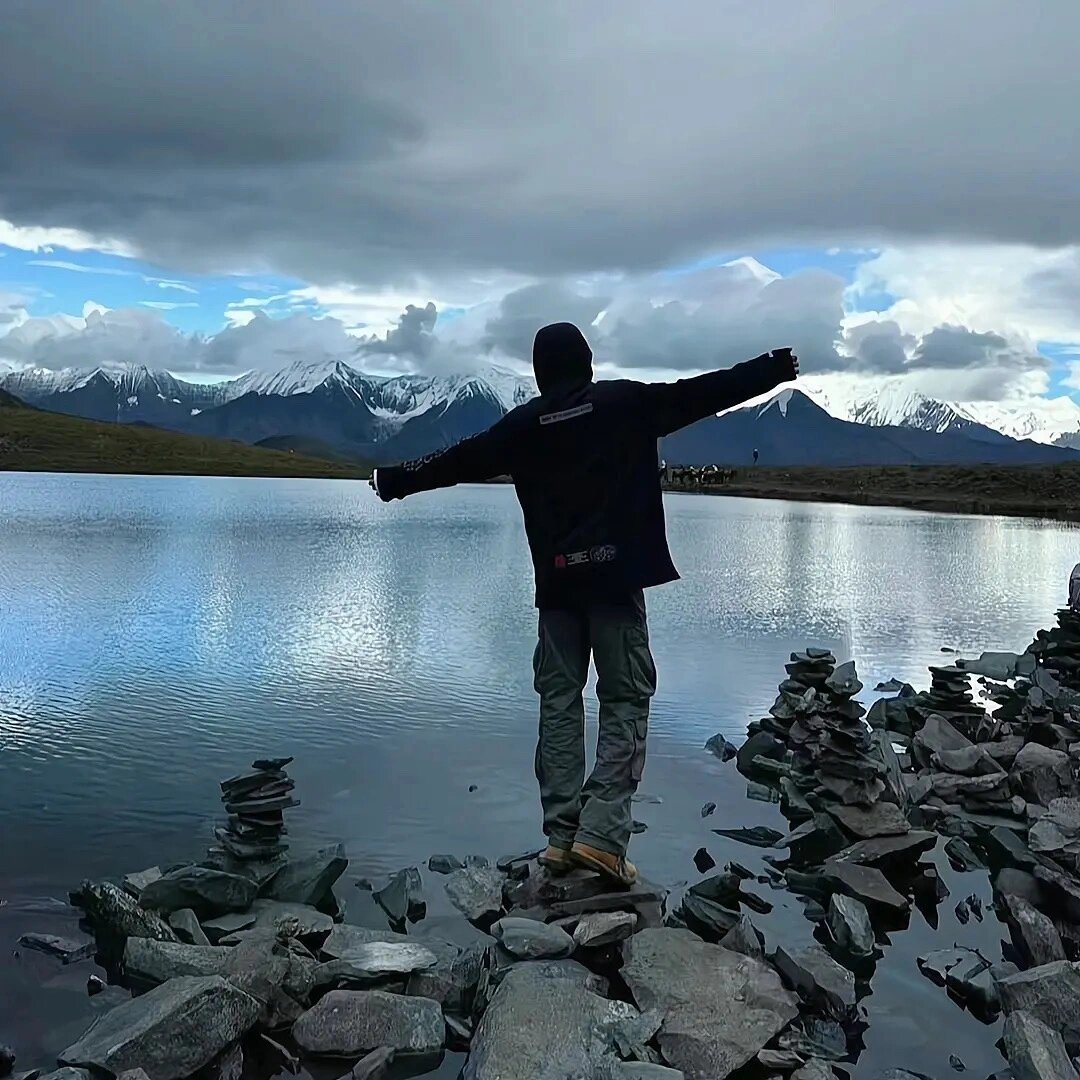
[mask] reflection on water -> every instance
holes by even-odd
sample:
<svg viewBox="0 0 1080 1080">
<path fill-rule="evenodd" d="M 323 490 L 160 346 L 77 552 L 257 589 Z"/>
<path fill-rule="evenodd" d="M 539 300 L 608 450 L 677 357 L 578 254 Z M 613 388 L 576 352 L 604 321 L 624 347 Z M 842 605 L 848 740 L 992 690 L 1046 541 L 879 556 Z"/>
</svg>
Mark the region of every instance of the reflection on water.
<svg viewBox="0 0 1080 1080">
<path fill-rule="evenodd" d="M 258 753 L 297 753 L 294 771 L 304 803 L 295 827 L 315 838 L 345 838 L 358 873 L 419 861 L 435 850 L 495 854 L 534 845 L 539 820 L 531 768 L 535 718 L 530 662 L 535 630 L 528 560 L 518 510 L 509 489 L 463 488 L 384 507 L 359 483 L 327 481 L 5 475 L 0 480 L 0 881 L 2 945 L 46 917 L 19 909 L 31 896 L 60 896 L 82 876 L 120 872 L 197 855 L 215 815 L 215 783 Z M 660 673 L 645 784 L 666 802 L 639 809 L 651 827 L 634 845 L 648 872 L 672 885 L 693 872 L 690 855 L 707 838 L 717 860 L 748 857 L 711 837 L 697 810 L 709 798 L 722 806 L 710 825 L 761 822 L 773 809 L 744 801 L 731 773 L 699 754 L 704 739 L 719 729 L 736 736 L 771 703 L 787 652 L 812 641 L 854 658 L 867 685 L 893 675 L 921 684 L 943 645 L 965 651 L 1024 646 L 1060 602 L 1080 538 L 1068 525 L 928 515 L 888 510 L 681 496 L 667 498 L 672 548 L 685 580 L 650 594 L 652 635 Z M 19 1018 L 25 1049 L 59 1043 L 56 1028 L 81 1030 L 91 1005 L 70 976 L 25 958 L 0 965 L 0 1037 L 5 1015 Z M 899 935 L 867 1003 L 875 1015 L 857 1077 L 892 1063 L 887 1045 L 923 1043 L 911 1005 L 944 1010 L 947 1002 L 912 971 L 918 937 Z M 997 1067 L 987 1031 L 949 1006 L 959 1052 L 971 1067 Z M 993 931 L 957 925 L 944 936 L 977 943 Z M 922 1067 L 931 1074 L 944 1068 L 939 1047 L 928 1045 Z M 804 932 L 797 905 L 787 915 Z"/>
</svg>

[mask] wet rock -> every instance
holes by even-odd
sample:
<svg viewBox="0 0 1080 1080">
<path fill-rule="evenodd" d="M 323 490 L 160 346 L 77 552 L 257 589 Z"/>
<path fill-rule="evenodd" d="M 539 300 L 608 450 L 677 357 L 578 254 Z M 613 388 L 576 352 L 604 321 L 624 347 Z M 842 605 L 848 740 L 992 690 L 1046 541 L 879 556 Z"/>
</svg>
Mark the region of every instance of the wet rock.
<svg viewBox="0 0 1080 1080">
<path fill-rule="evenodd" d="M 721 761 L 726 762 L 737 756 L 738 752 L 738 748 L 721 734 L 718 733 L 709 739 L 705 744 L 705 748 L 718 757 Z"/>
<path fill-rule="evenodd" d="M 768 732 L 761 731 L 749 737 L 737 751 L 737 767 L 739 772 L 745 776 L 753 776 L 756 771 L 754 760 L 758 756 L 771 760 L 782 760 L 786 755 L 787 750 L 783 742 Z"/>
<path fill-rule="evenodd" d="M 720 946 L 734 952 L 748 956 L 760 961 L 765 961 L 764 937 L 747 915 L 741 915 L 735 924 L 719 941 Z"/>
<path fill-rule="evenodd" d="M 303 939 L 318 939 L 331 932 L 335 925 L 331 917 L 307 905 L 270 900 L 256 900 L 252 906 L 251 912 L 255 917 L 254 928 L 279 932 L 286 931 L 292 936 L 297 936 Z"/>
<path fill-rule="evenodd" d="M 347 868 L 348 862 L 343 845 L 337 844 L 305 854 L 289 855 L 286 862 L 260 891 L 263 897 L 270 900 L 317 907 L 325 903 L 335 884 Z"/>
<path fill-rule="evenodd" d="M 323 963 L 314 969 L 313 978 L 315 987 L 330 986 L 341 989 L 363 989 L 390 976 L 406 976 L 433 968 L 437 962 L 437 955 L 421 943 L 395 942 L 372 942 L 351 948 L 345 957 Z"/>
<path fill-rule="evenodd" d="M 701 809 L 701 816 L 703 819 L 713 814 L 716 809 L 716 803 L 711 801 L 704 804 Z"/>
<path fill-rule="evenodd" d="M 685 896 L 678 912 L 685 925 L 707 941 L 717 942 L 735 927 L 740 916 L 737 910 L 689 891 Z"/>
<path fill-rule="evenodd" d="M 884 836 L 857 842 L 836 856 L 837 861 L 855 863 L 885 870 L 904 869 L 914 864 L 921 855 L 935 847 L 937 842 L 937 834 L 930 832 L 914 830 L 902 836 Z"/>
<path fill-rule="evenodd" d="M 781 800 L 777 789 L 768 784 L 749 781 L 746 786 L 746 797 L 751 800 L 769 803 L 777 803 Z"/>
<path fill-rule="evenodd" d="M 1040 893 L 1053 908 L 1055 915 L 1059 915 L 1071 923 L 1080 923 L 1080 882 L 1070 876 L 1043 865 L 1035 865 L 1034 875 L 1040 887 Z"/>
<path fill-rule="evenodd" d="M 1080 969 L 1066 961 L 1058 961 L 1018 973 L 998 981 L 998 991 L 1002 1006 L 1006 1014 L 1024 1010 L 1056 1031 L 1080 1025 Z"/>
<path fill-rule="evenodd" d="M 694 858 L 694 864 L 699 873 L 706 873 L 716 866 L 716 862 L 708 852 L 706 848 L 702 847 L 696 851 Z"/>
<path fill-rule="evenodd" d="M 828 1063 L 819 1059 L 812 1059 L 806 1063 L 792 1074 L 791 1080 L 836 1080 L 836 1075 Z"/>
<path fill-rule="evenodd" d="M 125 1002 L 99 1018 L 77 1042 L 59 1054 L 60 1063 L 116 1074 L 140 1066 L 155 1080 L 182 1080 L 213 1060 L 224 1049 L 239 1039 L 256 1023 L 260 1003 L 219 976 L 175 978 L 144 995 Z"/>
<path fill-rule="evenodd" d="M 587 914 L 581 918 L 573 932 L 573 942 L 579 947 L 598 947 L 624 940 L 632 935 L 639 919 L 635 913 L 618 911 Z"/>
<path fill-rule="evenodd" d="M 654 909 L 666 899 L 667 890 L 640 878 L 630 889 L 612 888 L 612 884 L 601 879 L 601 884 L 607 891 L 600 892 L 579 900 L 569 900 L 550 903 L 548 907 L 549 916 L 556 918 L 600 912 L 615 911 L 631 911 L 637 913 L 640 925 L 655 925 Z"/>
<path fill-rule="evenodd" d="M 25 948 L 59 958 L 66 965 L 93 958 L 96 951 L 96 943 L 92 940 L 78 940 L 46 934 L 28 933 L 19 937 L 18 944 Z"/>
<path fill-rule="evenodd" d="M 930 765 L 934 754 L 942 752 L 963 749 L 973 745 L 970 740 L 943 717 L 936 715 L 930 715 L 923 726 L 915 735 L 913 742 L 913 753 L 919 764 L 925 768 Z"/>
<path fill-rule="evenodd" d="M 843 1019 L 856 1003 L 853 974 L 834 960 L 824 948 L 816 944 L 800 949 L 789 950 L 779 946 L 772 957 L 772 963 L 784 979 L 810 1005 L 837 1019 Z"/>
<path fill-rule="evenodd" d="M 870 908 L 879 908 L 894 913 L 905 913 L 910 907 L 909 901 L 895 889 L 881 871 L 872 867 L 831 859 L 826 862 L 822 876 L 833 889 L 861 901 Z"/>
<path fill-rule="evenodd" d="M 814 1057 L 830 1061 L 842 1061 L 847 1055 L 847 1039 L 843 1028 L 836 1021 L 805 1017 L 801 1021 L 782 1032 L 777 1041 L 780 1048 L 794 1051 L 807 1058 Z"/>
<path fill-rule="evenodd" d="M 505 975 L 477 1027 L 463 1074 L 463 1080 L 562 1080 L 569 1077 L 605 1075 L 602 1070 L 617 1063 L 613 1048 L 619 1025 L 638 1016 L 635 1008 L 623 1002 L 609 1001 L 587 990 L 571 968 L 565 960 L 550 964 L 525 963 L 514 965 Z"/>
<path fill-rule="evenodd" d="M 879 802 L 871 807 L 828 805 L 828 812 L 851 834 L 862 839 L 906 834 L 911 828 L 909 821 L 897 805 L 887 802 Z"/>
<path fill-rule="evenodd" d="M 471 868 L 467 867 L 453 872 L 447 877 L 446 892 L 453 905 L 470 921 L 481 923 L 495 918 L 501 913 L 503 905 L 503 887 L 504 877 L 497 870 L 481 867 Z"/>
<path fill-rule="evenodd" d="M 1016 756 L 1012 765 L 1011 773 L 1015 789 L 1029 801 L 1047 806 L 1055 799 L 1072 794 L 1073 787 L 1069 757 L 1067 753 L 1049 748 L 1035 742 L 1027 743 Z"/>
<path fill-rule="evenodd" d="M 464 865 L 456 856 L 448 854 L 437 854 L 431 856 L 428 862 L 428 867 L 429 871 L 442 875 L 447 875 L 457 870 L 463 869 Z"/>
<path fill-rule="evenodd" d="M 92 974 L 88 976 L 87 985 L 87 992 L 88 996 L 93 997 L 101 993 L 107 988 L 107 984 L 97 975 Z"/>
<path fill-rule="evenodd" d="M 139 899 L 146 886 L 157 880 L 163 875 L 159 867 L 155 866 L 142 871 L 126 875 L 122 880 L 122 885 L 125 891 L 135 899 Z"/>
<path fill-rule="evenodd" d="M 384 887 L 374 892 L 373 897 L 394 925 L 403 926 L 406 921 L 417 922 L 426 916 L 426 904 L 423 898 L 421 875 L 416 867 L 409 867 L 395 873 Z"/>
<path fill-rule="evenodd" d="M 756 826 L 749 828 L 725 829 L 717 829 L 711 830 L 717 835 L 759 848 L 770 848 L 775 846 L 776 842 L 782 839 L 784 834 L 766 826 Z"/>
<path fill-rule="evenodd" d="M 524 918 L 504 917 L 492 925 L 490 932 L 511 955 L 522 960 L 557 959 L 568 957 L 574 949 L 574 940 L 560 927 Z"/>
<path fill-rule="evenodd" d="M 212 918 L 226 913 L 247 911 L 256 899 L 257 888 L 254 882 L 245 877 L 196 866 L 187 866 L 168 873 L 145 887 L 140 898 L 140 905 L 145 909 L 168 913 L 187 908 L 192 910 L 201 918 Z"/>
<path fill-rule="evenodd" d="M 1078 1075 L 1070 1060 L 1062 1036 L 1027 1012 L 1019 1011 L 1011 1014 L 1006 1019 L 1003 1036 L 1005 1051 L 1015 1080 L 1078 1080 Z"/>
<path fill-rule="evenodd" d="M 401 1054 L 437 1054 L 443 1047 L 445 1028 L 441 1010 L 437 1003 L 426 999 L 388 994 L 381 991 L 358 991 L 336 990 L 325 995 L 317 1004 L 298 1019 L 292 1029 L 293 1039 L 302 1050 L 315 1055 L 350 1057 L 361 1055 L 379 1047 L 389 1047 Z"/>
<path fill-rule="evenodd" d="M 846 847 L 849 842 L 848 838 L 831 817 L 825 813 L 818 813 L 799 825 L 789 834 L 777 843 L 778 847 L 788 847 L 794 860 L 801 864 L 818 863 Z"/>
<path fill-rule="evenodd" d="M 875 687 L 875 692 L 884 693 L 898 693 L 903 690 L 906 684 L 895 678 L 892 678 L 878 683 Z"/>
<path fill-rule="evenodd" d="M 255 926 L 258 917 L 254 912 L 230 913 L 214 919 L 205 920 L 201 925 L 202 931 L 212 944 L 218 944 L 221 940 L 241 931 L 247 930 Z"/>
<path fill-rule="evenodd" d="M 830 898 L 827 916 L 828 927 L 837 946 L 855 958 L 865 959 L 873 955 L 876 949 L 876 940 L 868 912 L 864 904 L 856 899 L 835 893 Z"/>
<path fill-rule="evenodd" d="M 949 1058 L 949 1064 L 955 1071 L 960 1072 L 966 1071 L 966 1067 L 963 1061 L 959 1057 L 958 1055 L 952 1054 Z"/>
<path fill-rule="evenodd" d="M 964 872 L 985 869 L 986 865 L 982 859 L 971 847 L 966 840 L 959 837 L 954 837 L 945 844 L 945 853 L 954 869 L 960 872 Z"/>
<path fill-rule="evenodd" d="M 171 913 L 168 919 L 169 924 L 176 936 L 181 942 L 192 945 L 207 946 L 210 942 L 194 912 L 190 909 L 185 908 Z"/>
<path fill-rule="evenodd" d="M 228 951 L 210 946 L 200 946 L 156 941 L 151 939 L 129 938 L 124 947 L 124 969 L 128 976 L 156 985 L 177 977 L 223 975 L 228 958 Z"/>
<path fill-rule="evenodd" d="M 1035 967 L 1066 959 L 1060 935 L 1049 918 L 1035 908 L 1022 897 L 1014 895 L 1002 897 L 1002 904 L 1014 945 L 1027 966 Z"/>
<path fill-rule="evenodd" d="M 390 1047 L 379 1047 L 363 1057 L 342 1080 L 382 1080 L 388 1075 L 388 1071 L 396 1056 L 394 1049 Z"/>
<path fill-rule="evenodd" d="M 784 989 L 775 971 L 753 959 L 703 942 L 684 930 L 660 929 L 642 931 L 623 946 L 628 957 L 621 973 L 640 1009 L 659 1009 L 665 1017 L 659 1038 L 664 1059 L 691 1078 L 721 1080 L 749 1061 L 798 1014 L 797 997 Z"/>
<path fill-rule="evenodd" d="M 1001 766 L 990 754 L 985 746 L 978 744 L 956 750 L 940 751 L 933 755 L 933 765 L 940 770 L 969 777 L 985 775 L 999 775 L 1005 771 Z"/>
</svg>

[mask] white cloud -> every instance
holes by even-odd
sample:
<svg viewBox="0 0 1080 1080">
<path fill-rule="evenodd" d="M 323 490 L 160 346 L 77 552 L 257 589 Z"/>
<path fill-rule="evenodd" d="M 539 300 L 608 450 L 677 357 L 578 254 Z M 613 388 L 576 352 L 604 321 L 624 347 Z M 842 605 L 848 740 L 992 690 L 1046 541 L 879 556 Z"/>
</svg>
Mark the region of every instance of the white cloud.
<svg viewBox="0 0 1080 1080">
<path fill-rule="evenodd" d="M 156 284 L 159 289 L 168 289 L 180 291 L 190 294 L 197 295 L 199 290 L 189 284 L 179 281 L 149 277 L 144 277 L 145 282 Z"/>
<path fill-rule="evenodd" d="M 249 309 L 228 309 L 223 313 L 228 326 L 239 327 L 246 325 L 256 318 L 256 312 Z"/>
<path fill-rule="evenodd" d="M 0 245 L 26 251 L 41 252 L 51 252 L 55 247 L 75 251 L 89 250 L 133 258 L 138 253 L 131 244 L 117 239 L 97 237 L 77 229 L 17 225 L 6 219 L 0 219 Z"/>
<path fill-rule="evenodd" d="M 195 302 L 179 302 L 157 301 L 139 301 L 141 306 L 157 310 L 166 311 L 185 308 L 196 308 L 200 305 Z"/>
<path fill-rule="evenodd" d="M 79 273 L 112 276 L 137 276 L 135 272 L 118 268 L 104 267 L 95 267 L 64 260 L 46 259 L 39 260 L 29 260 L 28 265 L 39 267 L 56 269 Z"/>
</svg>

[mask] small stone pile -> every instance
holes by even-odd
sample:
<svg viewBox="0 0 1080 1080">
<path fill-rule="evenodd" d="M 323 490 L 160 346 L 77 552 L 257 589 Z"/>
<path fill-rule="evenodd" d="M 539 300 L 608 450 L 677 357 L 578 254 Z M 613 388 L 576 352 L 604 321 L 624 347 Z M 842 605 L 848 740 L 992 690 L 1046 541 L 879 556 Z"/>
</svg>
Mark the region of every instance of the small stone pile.
<svg viewBox="0 0 1080 1080">
<path fill-rule="evenodd" d="M 1035 656 L 1040 665 L 1053 673 L 1060 682 L 1070 689 L 1080 690 L 1080 612 L 1064 607 L 1056 612 L 1057 627 L 1039 631 L 1027 652 Z"/>
<path fill-rule="evenodd" d="M 795 652 L 786 666 L 787 678 L 780 684 L 779 695 L 770 712 L 774 721 L 788 725 L 783 735 L 793 753 L 791 780 L 803 793 L 815 790 L 824 797 L 848 805 L 870 805 L 877 801 L 885 790 L 885 767 L 873 747 L 870 733 L 862 720 L 866 709 L 853 698 L 863 689 L 853 661 L 836 666 L 836 659 L 828 650 L 808 648 L 803 652 Z"/>
<path fill-rule="evenodd" d="M 252 765 L 252 772 L 232 777 L 221 783 L 222 800 L 229 815 L 227 825 L 215 828 L 215 836 L 228 854 L 241 861 L 270 859 L 285 852 L 289 846 L 282 838 L 286 832 L 283 811 L 301 805 L 291 794 L 296 783 L 285 773 L 285 767 L 293 761 L 293 757 L 255 760 Z"/>
<path fill-rule="evenodd" d="M 974 700 L 971 693 L 970 672 L 954 665 L 944 666 L 930 666 L 931 689 L 917 696 L 915 707 L 924 719 L 933 715 L 941 716 L 973 741 L 978 741 L 984 737 L 988 724 L 986 713 Z"/>
</svg>

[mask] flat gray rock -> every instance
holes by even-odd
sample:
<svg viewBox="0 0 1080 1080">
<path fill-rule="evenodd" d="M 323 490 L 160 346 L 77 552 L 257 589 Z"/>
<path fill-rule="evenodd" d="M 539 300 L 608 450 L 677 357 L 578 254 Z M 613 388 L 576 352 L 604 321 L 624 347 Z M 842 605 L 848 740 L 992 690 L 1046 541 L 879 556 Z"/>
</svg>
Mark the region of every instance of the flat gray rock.
<svg viewBox="0 0 1080 1080">
<path fill-rule="evenodd" d="M 835 856 L 837 862 L 847 862 L 887 869 L 914 863 L 921 855 L 935 847 L 938 837 L 934 832 L 912 830 L 902 835 L 884 836 L 859 841 Z"/>
<path fill-rule="evenodd" d="M 836 889 L 863 902 L 872 908 L 876 906 L 894 913 L 906 912 L 910 906 L 909 901 L 892 886 L 882 872 L 874 867 L 828 859 L 821 876 Z"/>
<path fill-rule="evenodd" d="M 47 934 L 28 933 L 19 937 L 18 944 L 25 948 L 59 958 L 65 965 L 93 958 L 96 952 L 96 942 L 92 939 L 73 939 Z"/>
<path fill-rule="evenodd" d="M 326 900 L 334 885 L 344 872 L 348 864 L 343 845 L 338 844 L 304 854 L 289 854 L 287 860 L 261 890 L 261 895 L 266 899 L 311 906 L 317 906 Z"/>
<path fill-rule="evenodd" d="M 573 941 L 578 947 L 596 947 L 610 944 L 626 939 L 632 935 L 639 919 L 635 913 L 617 911 L 592 913 L 582 916 L 574 930 Z"/>
<path fill-rule="evenodd" d="M 301 1049 L 311 1054 L 338 1057 L 355 1057 L 386 1046 L 399 1054 L 433 1054 L 442 1050 L 445 1036 L 445 1026 L 440 1005 L 427 999 L 407 997 L 376 991 L 335 990 L 325 995 L 316 1005 L 297 1020 L 292 1029 L 293 1038 Z"/>
<path fill-rule="evenodd" d="M 203 946 L 158 941 L 141 938 L 129 938 L 125 944 L 123 958 L 125 973 L 142 981 L 157 984 L 179 977 L 223 975 L 229 955 L 227 950 L 207 945 Z"/>
<path fill-rule="evenodd" d="M 1080 966 L 1066 961 L 1058 961 L 1020 972 L 999 981 L 997 986 L 1003 1010 L 1007 1014 L 1024 1010 L 1056 1031 L 1062 1031 L 1071 1026 L 1080 1028 Z"/>
<path fill-rule="evenodd" d="M 169 913 L 188 907 L 201 918 L 211 918 L 231 912 L 241 912 L 250 908 L 257 895 L 257 885 L 249 878 L 197 866 L 187 866 L 166 874 L 145 886 L 138 901 L 144 909 Z"/>
<path fill-rule="evenodd" d="M 876 948 L 876 941 L 868 910 L 861 901 L 835 892 L 830 898 L 827 916 L 827 923 L 834 940 L 838 946 L 853 957 L 864 959 L 873 955 Z"/>
<path fill-rule="evenodd" d="M 251 907 L 251 912 L 255 917 L 254 927 L 271 929 L 276 931 L 290 924 L 296 929 L 298 936 L 305 938 L 328 934 L 332 931 L 335 925 L 331 917 L 307 905 L 269 900 L 256 900 Z"/>
<path fill-rule="evenodd" d="M 566 961 L 516 964 L 507 972 L 482 1017 L 473 1038 L 470 1053 L 463 1072 L 463 1080 L 565 1080 L 603 1075 L 602 1070 L 617 1063 L 613 1047 L 619 1025 L 637 1017 L 637 1011 L 625 1002 L 611 1001 L 591 992 L 564 972 L 573 972 Z"/>
<path fill-rule="evenodd" d="M 574 950 L 574 940 L 560 927 L 525 918 L 505 917 L 496 922 L 491 928 L 490 933 L 508 952 L 518 959 L 526 960 L 557 959 L 568 957 Z"/>
<path fill-rule="evenodd" d="M 1029 966 L 1035 967 L 1067 959 L 1059 933 L 1050 919 L 1021 896 L 1009 895 L 1001 898 L 1014 945 Z"/>
<path fill-rule="evenodd" d="M 486 867 L 466 867 L 448 874 L 446 881 L 446 892 L 453 905 L 470 921 L 481 922 L 497 917 L 502 912 L 504 875 L 494 869 Z"/>
<path fill-rule="evenodd" d="M 1048 807 L 1054 799 L 1071 795 L 1073 791 L 1070 760 L 1067 753 L 1049 748 L 1032 742 L 1025 745 L 1016 756 L 1010 771 L 1015 789 L 1029 801 Z"/>
<path fill-rule="evenodd" d="M 868 807 L 828 804 L 828 811 L 845 829 L 860 839 L 901 835 L 910 831 L 910 822 L 896 804 L 882 801 Z"/>
<path fill-rule="evenodd" d="M 142 996 L 127 1001 L 97 1019 L 82 1037 L 59 1055 L 60 1064 L 91 1068 L 115 1075 L 137 1067 L 144 1069 L 152 1080 L 184 1080 L 240 1038 L 255 1024 L 260 1010 L 259 1002 L 218 976 L 176 978 Z"/>
<path fill-rule="evenodd" d="M 933 756 L 933 764 L 939 769 L 964 776 L 993 775 L 1003 773 L 1004 769 L 990 754 L 985 746 L 978 744 L 954 750 L 937 751 Z"/>
<path fill-rule="evenodd" d="M 453 872 L 464 868 L 462 861 L 452 854 L 437 854 L 430 857 L 428 863 L 428 868 L 430 872 L 436 873 L 442 875 L 447 875 Z"/>
<path fill-rule="evenodd" d="M 791 1075 L 790 1080 L 836 1080 L 836 1074 L 828 1063 L 819 1059 L 813 1059 L 808 1061 Z"/>
<path fill-rule="evenodd" d="M 734 925 L 719 941 L 720 946 L 731 951 L 762 961 L 765 959 L 764 939 L 761 933 L 755 926 L 749 916 L 742 914 Z"/>
<path fill-rule="evenodd" d="M 193 911 L 185 908 L 174 912 L 169 915 L 168 924 L 182 943 L 204 946 L 211 944 L 197 917 Z"/>
<path fill-rule="evenodd" d="M 784 988 L 777 973 L 760 961 L 704 942 L 688 931 L 664 928 L 643 930 L 623 946 L 628 958 L 621 972 L 639 1008 L 646 1010 L 657 1009 L 664 1015 L 659 1044 L 666 1061 L 684 1072 L 688 1080 L 722 1080 L 753 1058 L 775 1035 L 798 1015 L 798 997 Z"/>
<path fill-rule="evenodd" d="M 212 919 L 205 920 L 201 925 L 203 931 L 211 943 L 216 944 L 224 938 L 255 926 L 258 916 L 252 911 L 240 913 L 231 913 Z M 170 916 L 170 926 L 172 921 Z"/>
<path fill-rule="evenodd" d="M 771 961 L 781 975 L 808 1004 L 819 1008 L 834 1019 L 843 1019 L 856 1003 L 854 977 L 851 971 L 836 962 L 822 946 L 815 944 L 799 949 L 777 948 Z"/>
<path fill-rule="evenodd" d="M 437 960 L 435 953 L 419 943 L 403 943 L 373 942 L 353 949 L 343 958 L 326 962 L 315 969 L 314 976 L 315 985 L 359 989 L 392 975 L 405 976 L 435 967 Z"/>
<path fill-rule="evenodd" d="M 381 1047 L 372 1051 L 356 1064 L 347 1076 L 351 1080 L 382 1080 L 388 1073 L 389 1068 L 396 1055 L 395 1051 L 388 1047 Z M 342 1080 L 347 1080 L 343 1076 Z"/>
<path fill-rule="evenodd" d="M 924 767 L 929 765 L 935 753 L 966 748 L 972 745 L 971 741 L 946 720 L 939 715 L 930 715 L 924 725 L 914 736 L 913 749 L 916 760 Z"/>
<path fill-rule="evenodd" d="M 162 872 L 159 867 L 155 866 L 145 870 L 125 875 L 122 881 L 123 888 L 136 899 L 140 898 L 142 892 L 146 886 L 162 878 Z"/>
<path fill-rule="evenodd" d="M 1027 1012 L 1019 1011 L 1009 1015 L 1006 1020 L 1003 1033 L 1005 1050 L 1015 1080 L 1078 1080 L 1078 1074 L 1069 1058 L 1062 1036 Z"/>
</svg>

